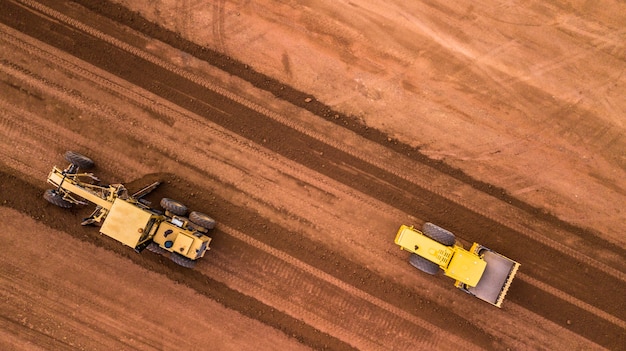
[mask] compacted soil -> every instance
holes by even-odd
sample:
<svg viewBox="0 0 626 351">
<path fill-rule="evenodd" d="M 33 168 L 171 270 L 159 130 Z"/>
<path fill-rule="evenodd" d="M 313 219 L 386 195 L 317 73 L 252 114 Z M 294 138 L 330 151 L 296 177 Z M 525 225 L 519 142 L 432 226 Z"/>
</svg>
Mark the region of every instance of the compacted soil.
<svg viewBox="0 0 626 351">
<path fill-rule="evenodd" d="M 625 135 L 626 5 L 620 2 L 468 2 L 360 1 L 101 1 L 0 1 L 0 243 L 6 250 L 0 257 L 0 349 L 274 350 L 278 349 L 385 350 L 531 349 L 562 350 L 621 349 L 626 345 L 626 239 L 626 139 Z M 210 250 L 193 269 L 182 268 L 164 256 L 145 251 L 140 254 L 98 233 L 97 226 L 79 226 L 94 207 L 58 208 L 42 199 L 51 166 L 65 167 L 64 151 L 73 150 L 93 158 L 97 177 L 136 190 L 158 180 L 162 185 L 147 197 L 156 207 L 162 197 L 172 197 L 217 219 Z M 466 248 L 476 241 L 522 263 L 501 310 L 457 290 L 449 278 L 422 274 L 407 263 L 408 255 L 392 242 L 400 224 L 420 226 L 428 220 L 452 231 Z"/>
</svg>

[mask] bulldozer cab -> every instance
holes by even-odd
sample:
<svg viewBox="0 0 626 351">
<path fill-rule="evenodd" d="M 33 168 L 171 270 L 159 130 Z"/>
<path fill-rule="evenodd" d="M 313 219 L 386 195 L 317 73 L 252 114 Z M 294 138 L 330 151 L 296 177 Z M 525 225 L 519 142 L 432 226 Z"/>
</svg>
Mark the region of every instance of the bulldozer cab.
<svg viewBox="0 0 626 351">
<path fill-rule="evenodd" d="M 487 263 L 478 256 L 458 246 L 455 246 L 453 255 L 448 266 L 444 269 L 445 275 L 472 287 L 476 286 L 481 279 L 485 270 Z"/>
<path fill-rule="evenodd" d="M 470 252 L 459 246 L 446 246 L 428 237 L 415 228 L 404 225 L 400 227 L 395 239 L 395 243 L 402 247 L 402 249 L 412 252 L 436 264 L 443 270 L 445 275 L 471 287 L 476 286 L 482 275 L 485 269 L 486 262 L 480 258 L 477 254 Z"/>
</svg>

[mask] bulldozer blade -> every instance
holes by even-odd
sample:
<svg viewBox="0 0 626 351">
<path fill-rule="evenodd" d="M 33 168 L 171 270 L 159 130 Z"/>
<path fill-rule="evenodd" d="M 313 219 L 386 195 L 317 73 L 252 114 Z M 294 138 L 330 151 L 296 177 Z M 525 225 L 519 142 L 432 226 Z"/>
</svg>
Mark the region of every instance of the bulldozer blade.
<svg viewBox="0 0 626 351">
<path fill-rule="evenodd" d="M 468 288 L 468 291 L 475 296 L 498 307 L 500 307 L 518 269 L 520 264 L 510 259 L 492 251 L 486 251 L 483 256 L 487 263 L 487 267 L 481 279 L 476 287 Z"/>
</svg>

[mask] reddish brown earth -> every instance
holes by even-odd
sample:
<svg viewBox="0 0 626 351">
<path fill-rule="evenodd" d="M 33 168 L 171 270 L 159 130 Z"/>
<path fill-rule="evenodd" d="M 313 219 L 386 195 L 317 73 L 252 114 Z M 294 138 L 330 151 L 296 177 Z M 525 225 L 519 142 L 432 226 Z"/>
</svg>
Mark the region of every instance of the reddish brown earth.
<svg viewBox="0 0 626 351">
<path fill-rule="evenodd" d="M 2 224 L 0 349 L 329 349 L 396 350 L 408 349 L 536 349 L 557 350 L 622 349 L 626 343 L 625 244 L 626 162 L 624 128 L 626 9 L 623 3 L 532 2 L 524 4 L 460 2 L 452 9 L 443 2 L 367 1 L 336 2 L 216 1 L 149 2 L 48 2 L 0 1 L 0 216 Z M 136 189 L 157 179 L 164 183 L 149 199 L 172 196 L 194 210 L 210 213 L 218 222 L 211 249 L 193 271 L 149 252 L 139 254 L 79 224 L 90 208 L 62 210 L 42 200 L 46 176 L 53 165 L 63 166 L 62 153 L 70 148 L 94 158 L 98 177 Z M 432 221 L 456 233 L 465 246 L 476 240 L 523 264 L 501 310 L 455 290 L 449 278 L 426 276 L 406 264 L 407 254 L 392 243 L 399 224 L 419 224 Z"/>
</svg>

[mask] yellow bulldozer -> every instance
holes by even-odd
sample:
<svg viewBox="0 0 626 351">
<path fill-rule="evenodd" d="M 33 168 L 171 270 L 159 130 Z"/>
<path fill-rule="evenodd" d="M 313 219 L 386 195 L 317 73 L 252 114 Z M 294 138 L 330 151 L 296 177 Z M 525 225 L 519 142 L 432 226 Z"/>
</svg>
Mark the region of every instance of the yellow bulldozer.
<svg viewBox="0 0 626 351">
<path fill-rule="evenodd" d="M 151 208 L 150 203 L 142 198 L 161 184 L 157 181 L 131 195 L 122 184 L 101 185 L 100 180 L 91 173 L 83 172 L 95 166 L 90 158 L 69 150 L 64 157 L 70 163 L 64 170 L 54 166 L 46 181 L 55 187 L 45 191 L 43 196 L 48 202 L 63 208 L 70 208 L 74 205 L 83 205 L 92 204 L 96 206 L 92 214 L 83 220 L 82 225 L 100 224 L 100 233 L 112 238 L 140 252 L 146 248 L 150 251 L 169 256 L 172 261 L 184 267 L 193 268 L 197 259 L 204 256 L 212 239 L 206 234 L 217 225 L 215 220 L 203 213 L 192 211 L 186 216 L 188 209 L 181 203 L 168 198 L 161 199 L 160 203 L 164 211 Z"/>
<path fill-rule="evenodd" d="M 411 252 L 409 263 L 423 272 L 433 275 L 443 270 L 445 276 L 455 279 L 455 286 L 463 291 L 495 306 L 500 307 L 520 264 L 477 243 L 473 243 L 469 251 L 456 243 L 456 238 L 454 234 L 434 224 L 426 222 L 420 231 L 411 226 L 402 225 L 399 229 L 395 238 L 395 242 L 401 249 Z"/>
</svg>

